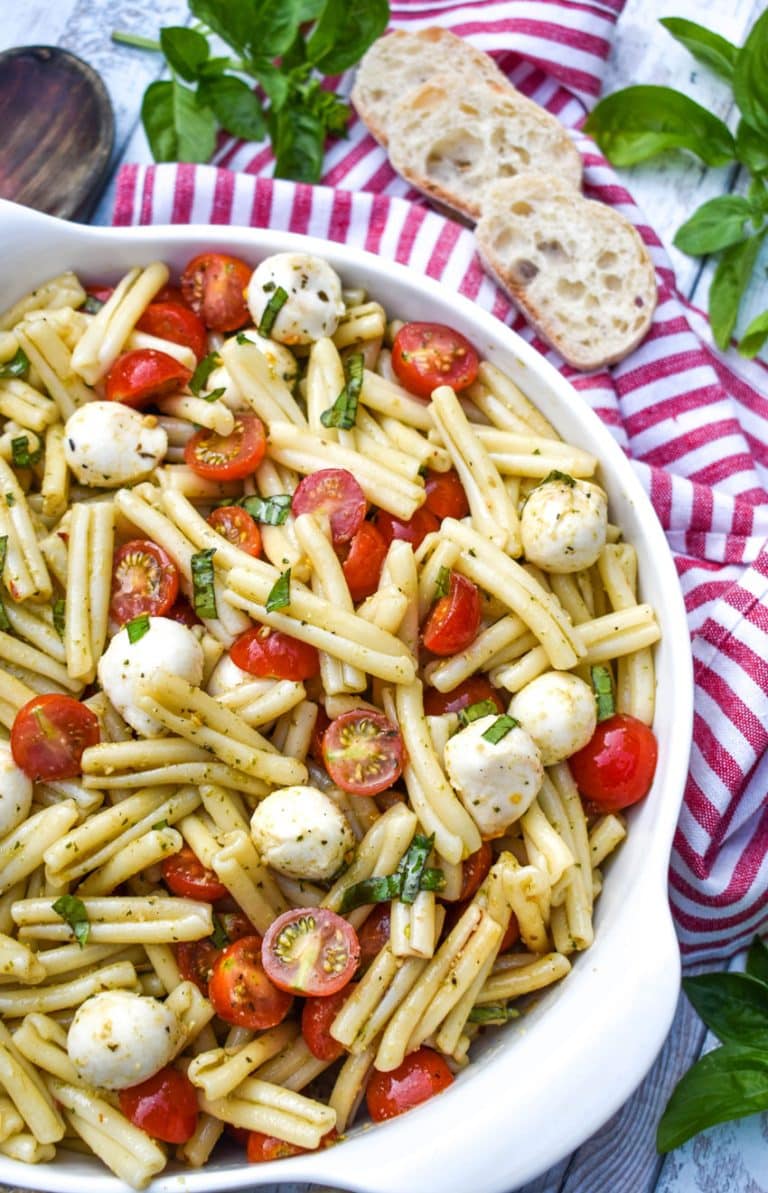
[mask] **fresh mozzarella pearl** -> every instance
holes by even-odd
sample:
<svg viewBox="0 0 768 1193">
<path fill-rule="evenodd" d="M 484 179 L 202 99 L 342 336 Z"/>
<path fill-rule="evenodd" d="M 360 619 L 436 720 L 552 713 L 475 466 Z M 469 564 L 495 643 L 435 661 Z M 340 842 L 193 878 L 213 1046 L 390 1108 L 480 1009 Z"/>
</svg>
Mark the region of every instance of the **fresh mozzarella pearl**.
<svg viewBox="0 0 768 1193">
<path fill-rule="evenodd" d="M 535 798 L 542 784 L 544 772 L 538 747 L 523 728 L 515 727 L 496 743 L 486 740 L 482 735 L 497 719 L 496 714 L 478 718 L 448 740 L 443 754 L 450 781 L 484 837 L 502 836 L 507 827 L 522 816 Z"/>
<path fill-rule="evenodd" d="M 190 628 L 169 618 L 150 617 L 148 630 L 134 643 L 130 642 L 126 627 L 116 633 L 98 664 L 98 678 L 109 700 L 130 726 L 144 737 L 160 737 L 168 732 L 160 722 L 143 711 L 137 703 L 144 680 L 155 680 L 164 673 L 180 677 L 195 686 L 200 684 L 203 676 L 204 656 L 200 643 Z"/>
<path fill-rule="evenodd" d="M 208 680 L 207 689 L 208 694 L 215 697 L 219 697 L 234 691 L 247 682 L 257 681 L 255 677 L 235 664 L 229 655 L 225 653 L 216 665 Z M 274 680 L 267 680 L 265 684 L 265 691 L 273 685 Z"/>
<path fill-rule="evenodd" d="M 253 273 L 247 292 L 247 301 L 254 323 L 258 326 L 270 300 L 279 286 L 289 295 L 278 314 L 270 332 L 271 338 L 285 344 L 306 344 L 327 336 L 332 336 L 345 309 L 342 294 L 341 280 L 330 265 L 319 258 L 304 253 L 279 253 L 266 258 Z"/>
<path fill-rule="evenodd" d="M 168 444 L 165 430 L 156 423 L 156 419 L 119 402 L 109 401 L 92 401 L 78 408 L 67 421 L 65 428 L 64 450 L 68 466 L 82 484 L 110 488 L 116 488 L 146 478 L 165 456 Z"/>
<path fill-rule="evenodd" d="M 108 1089 L 119 1090 L 135 1085 L 149 1078 L 161 1069 L 173 1058 L 183 1037 L 183 1029 L 176 1015 L 167 1005 L 153 998 L 122 990 L 112 990 L 99 993 L 87 999 L 77 1010 L 68 1033 L 67 1048 L 69 1056 L 79 1074 L 88 1084 Z"/>
<path fill-rule="evenodd" d="M 251 834 L 262 859 L 269 866 L 288 877 L 321 880 L 330 879 L 339 869 L 354 846 L 354 837 L 347 819 L 330 797 L 316 788 L 308 786 L 292 786 L 274 791 L 258 805 L 251 820 Z"/>
<path fill-rule="evenodd" d="M 607 499 L 602 489 L 588 482 L 570 479 L 564 480 L 553 479 L 534 488 L 526 500 L 520 519 L 522 542 L 525 558 L 531 563 L 553 573 L 570 573 L 589 567 L 596 561 L 606 542 L 607 516 Z"/>
<path fill-rule="evenodd" d="M 9 744 L 0 742 L 0 837 L 4 836 L 26 819 L 32 802 L 33 788 L 32 780 L 18 767 L 13 758 Z"/>
<path fill-rule="evenodd" d="M 543 766 L 551 766 L 567 758 L 587 744 L 593 735 L 596 727 L 596 702 L 592 688 L 577 676 L 566 672 L 549 671 L 535 678 L 514 696 L 509 707 L 510 714 L 520 722 L 540 749 Z"/>
</svg>

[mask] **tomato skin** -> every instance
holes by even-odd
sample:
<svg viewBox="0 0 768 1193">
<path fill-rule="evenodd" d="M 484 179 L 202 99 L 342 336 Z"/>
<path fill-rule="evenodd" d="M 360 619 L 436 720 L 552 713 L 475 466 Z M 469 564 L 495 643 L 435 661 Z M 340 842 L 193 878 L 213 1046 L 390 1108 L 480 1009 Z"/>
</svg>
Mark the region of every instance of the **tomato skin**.
<svg viewBox="0 0 768 1193">
<path fill-rule="evenodd" d="M 167 1066 L 140 1084 L 121 1090 L 119 1096 L 121 1111 L 132 1123 L 154 1138 L 173 1144 L 181 1144 L 190 1139 L 197 1128 L 198 1106 L 195 1088 L 185 1074 L 171 1066 Z"/>
<path fill-rule="evenodd" d="M 247 1160 L 252 1163 L 267 1162 L 302 1154 L 306 1154 L 313 1149 L 305 1148 L 256 1131 L 247 1132 Z M 320 1139 L 319 1148 L 331 1146 L 338 1141 L 338 1131 L 333 1128 Z"/>
<path fill-rule="evenodd" d="M 428 470 L 425 479 L 426 500 L 424 506 L 440 520 L 449 517 L 461 519 L 467 516 L 470 511 L 468 500 L 458 473 L 454 468 L 444 473 Z"/>
<path fill-rule="evenodd" d="M 322 741 L 325 731 L 331 723 L 323 705 L 319 705 L 315 725 L 313 730 L 309 752 L 312 758 L 323 766 Z"/>
<path fill-rule="evenodd" d="M 213 510 L 207 519 L 209 525 L 230 542 L 251 556 L 258 558 L 261 554 L 262 546 L 261 534 L 257 525 L 254 520 L 245 509 L 239 506 L 223 506 Z"/>
<path fill-rule="evenodd" d="M 239 258 L 224 253 L 210 252 L 197 255 L 186 266 L 181 277 L 181 288 L 184 299 L 209 329 L 222 332 L 233 331 L 245 325 L 250 318 L 245 299 L 245 291 L 252 273 L 252 268 Z"/>
<path fill-rule="evenodd" d="M 477 586 L 459 573 L 451 572 L 449 594 L 438 599 L 429 616 L 422 635 L 423 645 L 434 654 L 441 656 L 451 656 L 464 650 L 474 641 L 480 626 L 482 614 L 481 598 Z"/>
<path fill-rule="evenodd" d="M 440 385 L 450 385 L 457 393 L 472 384 L 476 378 L 479 365 L 478 354 L 470 342 L 460 333 L 440 323 L 412 322 L 403 325 L 397 333 L 392 348 L 392 367 L 401 384 L 413 394 L 428 400 L 433 390 Z"/>
<path fill-rule="evenodd" d="M 329 775 L 335 784 L 351 794 L 371 796 L 385 790 L 394 784 L 400 776 L 404 763 L 404 745 L 399 731 L 384 714 L 364 709 L 353 709 L 332 720 L 323 737 L 323 758 Z"/>
<path fill-rule="evenodd" d="M 378 510 L 375 516 L 374 523 L 388 547 L 393 539 L 403 540 L 412 544 L 415 551 L 427 535 L 439 530 L 440 523 L 433 513 L 422 505 L 409 520 L 402 520 L 384 510 Z"/>
<path fill-rule="evenodd" d="M 308 996 L 330 996 L 348 984 L 357 967 L 360 950 L 355 929 L 347 920 L 326 908 L 294 908 L 276 918 L 266 932 L 262 947 L 262 963 L 270 979 L 281 990 Z"/>
<path fill-rule="evenodd" d="M 294 516 L 306 513 L 325 514 L 329 517 L 332 539 L 334 546 L 349 542 L 362 526 L 368 506 L 363 490 L 353 475 L 344 468 L 323 469 L 302 478 L 293 495 L 291 506 Z"/>
<path fill-rule="evenodd" d="M 602 813 L 618 811 L 639 801 L 648 793 L 654 777 L 658 751 L 656 739 L 651 729 L 638 719 L 626 714 L 616 714 L 598 724 L 592 739 L 583 748 L 567 760 L 582 797 L 589 799 Z"/>
<path fill-rule="evenodd" d="M 208 985 L 216 962 L 224 948 L 215 945 L 211 937 L 197 941 L 181 942 L 174 946 L 176 958 L 183 979 L 194 982 L 207 998 L 208 992 Z M 219 912 L 218 917 L 230 943 L 247 936 L 258 936 L 254 927 L 241 911 Z"/>
<path fill-rule="evenodd" d="M 251 674 L 264 678 L 288 679 L 297 681 L 312 678 L 318 674 L 320 666 L 318 652 L 312 645 L 264 625 L 258 625 L 242 634 L 230 648 L 230 656 L 235 664 Z"/>
<path fill-rule="evenodd" d="M 187 305 L 168 300 L 161 301 L 156 298 L 148 306 L 136 324 L 136 329 L 157 337 L 189 348 L 198 360 L 205 356 L 207 351 L 207 334 L 203 322 Z"/>
<path fill-rule="evenodd" d="M 194 611 L 185 597 L 179 596 L 175 602 L 165 614 L 168 618 L 176 621 L 191 628 L 195 626 L 204 624 Z"/>
<path fill-rule="evenodd" d="M 345 1047 L 330 1035 L 330 1027 L 339 1012 L 353 991 L 354 983 L 350 983 L 335 993 L 327 996 L 306 998 L 302 1009 L 301 1024 L 302 1034 L 311 1054 L 321 1060 L 334 1061 L 346 1052 Z"/>
<path fill-rule="evenodd" d="M 456 713 L 472 705 L 488 699 L 493 700 L 499 713 L 503 713 L 506 707 L 500 698 L 497 691 L 483 674 L 471 677 L 446 693 L 433 688 L 426 689 L 424 701 L 426 715 L 437 716 L 446 713 Z"/>
<path fill-rule="evenodd" d="M 10 746 L 14 761 L 27 776 L 34 781 L 60 780 L 77 777 L 81 772 L 81 758 L 84 750 L 99 743 L 100 731 L 98 718 L 91 710 L 71 696 L 60 694 L 35 695 L 17 713 L 11 729 Z"/>
<path fill-rule="evenodd" d="M 489 872 L 493 859 L 493 853 L 490 845 L 487 841 L 482 843 L 479 849 L 467 857 L 462 863 L 463 873 L 462 886 L 458 901 L 467 901 L 473 896 Z"/>
<path fill-rule="evenodd" d="M 349 547 L 349 551 L 341 566 L 353 601 L 357 603 L 369 596 L 377 589 L 388 547 L 379 530 L 370 522 L 364 521 L 352 539 Z"/>
<path fill-rule="evenodd" d="M 400 1115 L 445 1089 L 453 1083 L 453 1075 L 443 1057 L 432 1049 L 422 1047 L 406 1056 L 400 1066 L 389 1072 L 373 1071 L 369 1080 L 366 1092 L 366 1100 L 369 1113 L 374 1122 L 380 1122 Z"/>
<path fill-rule="evenodd" d="M 185 462 L 198 476 L 215 481 L 242 479 L 251 475 L 263 460 L 266 450 L 266 438 L 263 424 L 255 415 L 237 415 L 233 432 L 226 437 L 204 428 L 198 430 L 187 442 L 184 449 Z"/>
<path fill-rule="evenodd" d="M 179 852 L 164 859 L 161 865 L 163 879 L 173 894 L 184 897 L 206 902 L 213 902 L 227 896 L 228 890 L 218 879 L 214 871 L 204 866 L 189 846 L 185 845 Z"/>
<path fill-rule="evenodd" d="M 358 937 L 360 945 L 360 967 L 366 969 L 389 941 L 391 928 L 391 903 L 387 901 L 376 905 L 358 930 Z"/>
<path fill-rule="evenodd" d="M 292 996 L 276 986 L 270 979 L 262 963 L 262 937 L 255 935 L 240 938 L 225 948 L 215 963 L 208 987 L 208 994 L 216 1012 L 225 1022 L 255 1030 L 276 1026 L 287 1016 L 293 1003 Z"/>
<path fill-rule="evenodd" d="M 114 554 L 110 611 L 113 618 L 121 625 L 137 616 L 145 613 L 155 617 L 165 615 L 177 599 L 179 587 L 179 574 L 175 564 L 164 549 L 150 540 L 135 539 L 125 544 Z"/>
<path fill-rule="evenodd" d="M 133 408 L 141 409 L 158 397 L 181 388 L 191 379 L 192 372 L 173 357 L 156 349 L 136 349 L 120 354 L 107 374 L 105 385 L 105 396 L 107 400 L 120 402 Z"/>
</svg>

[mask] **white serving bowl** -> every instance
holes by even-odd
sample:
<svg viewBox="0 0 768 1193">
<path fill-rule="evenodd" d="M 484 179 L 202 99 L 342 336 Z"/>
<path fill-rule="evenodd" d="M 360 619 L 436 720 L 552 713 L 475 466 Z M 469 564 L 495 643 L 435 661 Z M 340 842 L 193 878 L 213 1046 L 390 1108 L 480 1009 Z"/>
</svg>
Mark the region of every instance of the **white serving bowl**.
<svg viewBox="0 0 768 1193">
<path fill-rule="evenodd" d="M 130 266 L 160 259 L 177 271 L 203 249 L 232 252 L 253 263 L 278 250 L 307 250 L 328 259 L 347 285 L 364 286 L 391 314 L 407 319 L 431 318 L 462 331 L 483 355 L 508 373 L 568 440 L 598 455 L 612 516 L 638 551 L 642 599 L 655 606 L 663 636 L 656 651 L 658 767 L 650 795 L 631 812 L 629 837 L 608 866 L 604 889 L 597 903 L 595 944 L 576 958 L 573 971 L 517 1023 L 487 1035 L 473 1050 L 473 1062 L 447 1092 L 388 1124 L 358 1128 L 341 1146 L 256 1167 L 243 1163 L 242 1151 L 225 1152 L 202 1171 L 171 1169 L 150 1184 L 151 1193 L 198 1193 L 276 1183 L 311 1181 L 366 1193 L 469 1193 L 505 1193 L 533 1178 L 576 1148 L 620 1107 L 648 1071 L 670 1028 L 679 988 L 679 955 L 667 901 L 667 864 L 687 770 L 692 721 L 692 677 L 688 630 L 676 572 L 661 527 L 623 452 L 569 383 L 532 348 L 491 315 L 432 280 L 357 249 L 268 229 L 191 226 L 108 229 L 67 224 L 0 200 L 3 253 L 0 310 L 62 269 L 73 269 L 87 281 L 114 281 Z M 30 1167 L 0 1156 L 0 1182 L 57 1193 L 124 1193 L 126 1187 L 94 1160 L 63 1151 L 54 1163 Z"/>
</svg>

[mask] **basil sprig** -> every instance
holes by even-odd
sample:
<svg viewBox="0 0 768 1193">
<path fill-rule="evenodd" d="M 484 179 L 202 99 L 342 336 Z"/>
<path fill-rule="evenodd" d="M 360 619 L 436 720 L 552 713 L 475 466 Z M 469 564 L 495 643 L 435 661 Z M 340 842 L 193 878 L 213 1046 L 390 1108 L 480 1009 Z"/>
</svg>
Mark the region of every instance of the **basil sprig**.
<svg viewBox="0 0 768 1193">
<path fill-rule="evenodd" d="M 347 366 L 346 383 L 331 407 L 323 411 L 320 416 L 320 421 L 324 427 L 345 430 L 351 430 L 356 424 L 358 406 L 364 373 L 364 359 L 362 354 L 356 353 L 348 357 Z"/>
<path fill-rule="evenodd" d="M 277 611 L 290 605 L 290 595 L 291 569 L 289 566 L 280 576 L 271 589 L 267 597 L 265 607 L 268 612 Z"/>
<path fill-rule="evenodd" d="M 52 910 L 69 925 L 72 930 L 76 940 L 82 949 L 90 937 L 90 924 L 86 907 L 80 898 L 70 895 L 62 895 L 52 905 Z"/>
<path fill-rule="evenodd" d="M 756 21 L 741 48 L 703 26 L 674 16 L 660 22 L 701 64 L 716 72 L 730 89 L 741 118 L 734 135 L 718 117 L 679 91 L 661 86 L 635 86 L 614 93 L 597 104 L 585 125 L 611 162 L 619 166 L 630 166 L 670 149 L 685 149 L 699 157 L 707 166 L 721 166 L 736 161 L 752 175 L 747 195 L 723 195 L 704 202 L 678 230 L 673 243 L 689 256 L 718 255 L 718 263 L 709 294 L 709 316 L 715 342 L 725 350 L 736 328 L 740 305 L 751 278 L 768 229 L 768 9 Z M 768 310 L 756 316 L 740 336 L 739 353 L 750 358 L 756 355 L 768 339 Z"/>
<path fill-rule="evenodd" d="M 278 494 L 268 498 L 262 498 L 256 495 L 251 495 L 240 499 L 236 504 L 242 506 L 251 517 L 257 522 L 268 525 L 279 526 L 285 523 L 291 511 L 292 498 L 290 494 Z"/>
<path fill-rule="evenodd" d="M 191 566 L 193 585 L 193 605 L 195 613 L 201 618 L 215 619 L 217 615 L 216 595 L 215 594 L 213 557 L 215 553 L 215 548 L 208 548 L 191 555 Z"/>
<path fill-rule="evenodd" d="M 365 904 L 384 902 L 396 898 L 407 904 L 412 904 L 421 890 L 439 891 L 445 888 L 445 876 L 442 870 L 425 866 L 434 845 L 434 834 L 429 837 L 416 833 L 393 874 L 382 876 L 375 876 L 352 885 L 344 893 L 340 909 L 343 914 Z"/>
</svg>

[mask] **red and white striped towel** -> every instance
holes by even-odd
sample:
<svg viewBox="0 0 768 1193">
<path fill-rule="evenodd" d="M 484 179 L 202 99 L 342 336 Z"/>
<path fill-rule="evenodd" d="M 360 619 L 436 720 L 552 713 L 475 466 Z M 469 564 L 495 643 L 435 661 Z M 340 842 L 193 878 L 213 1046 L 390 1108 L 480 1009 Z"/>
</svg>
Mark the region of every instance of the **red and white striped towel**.
<svg viewBox="0 0 768 1193">
<path fill-rule="evenodd" d="M 687 606 L 696 669 L 695 735 L 690 772 L 670 869 L 670 895 L 684 958 L 724 957 L 749 941 L 768 919 L 768 561 L 768 371 L 763 365 L 713 350 L 706 318 L 677 295 L 673 271 L 658 237 L 589 138 L 573 133 L 585 160 L 585 192 L 618 208 L 635 223 L 653 256 L 658 275 L 660 300 L 651 331 L 642 345 L 618 366 L 588 375 L 576 374 L 531 331 L 481 269 L 469 231 L 433 212 L 390 168 L 385 155 L 355 119 L 348 138 L 328 147 L 322 187 L 270 180 L 272 160 L 268 147 L 223 140 L 212 166 L 124 166 L 118 181 L 114 223 L 227 223 L 289 229 L 354 244 L 423 271 L 469 297 L 515 328 L 567 375 L 626 450 L 657 511 L 674 554 Z M 461 5 L 445 0 L 402 0 L 392 8 L 392 26 L 413 29 L 440 23 L 492 55 L 517 86 L 575 130 L 600 92 L 602 70 L 623 0 L 471 0 Z"/>
</svg>

